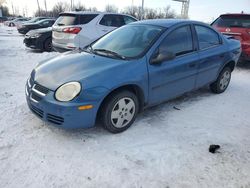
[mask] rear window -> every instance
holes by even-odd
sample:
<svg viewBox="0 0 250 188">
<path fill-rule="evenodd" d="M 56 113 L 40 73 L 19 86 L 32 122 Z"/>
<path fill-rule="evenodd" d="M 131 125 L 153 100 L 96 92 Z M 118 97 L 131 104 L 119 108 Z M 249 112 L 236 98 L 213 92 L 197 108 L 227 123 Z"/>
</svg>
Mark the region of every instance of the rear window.
<svg viewBox="0 0 250 188">
<path fill-rule="evenodd" d="M 233 27 L 246 28 L 250 28 L 250 16 L 222 16 L 218 18 L 212 25 L 216 27 Z"/>
<path fill-rule="evenodd" d="M 71 14 L 73 15 L 61 15 L 57 20 L 55 24 L 55 25 L 62 26 L 78 25 L 82 24 L 86 24 L 90 22 L 92 20 L 98 15 L 96 14 L 89 14 L 79 15 L 75 15 Z"/>
</svg>

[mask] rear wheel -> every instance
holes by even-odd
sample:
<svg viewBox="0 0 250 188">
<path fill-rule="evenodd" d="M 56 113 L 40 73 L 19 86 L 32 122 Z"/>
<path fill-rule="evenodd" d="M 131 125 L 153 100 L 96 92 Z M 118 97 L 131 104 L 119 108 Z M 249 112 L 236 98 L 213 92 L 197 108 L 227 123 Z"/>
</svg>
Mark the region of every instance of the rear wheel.
<svg viewBox="0 0 250 188">
<path fill-rule="evenodd" d="M 129 91 L 122 91 L 122 92 L 111 95 L 106 101 L 103 106 L 101 116 L 102 122 L 104 126 L 109 132 L 114 133 L 119 133 L 124 131 L 130 127 L 134 121 L 138 112 L 139 104 L 138 100 L 135 94 Z"/>
<path fill-rule="evenodd" d="M 210 88 L 212 92 L 220 94 L 218 93 L 220 93 L 224 92 L 227 88 L 230 82 L 231 78 L 231 72 L 232 72 L 230 68 L 229 67 L 225 67 L 221 72 L 218 78 L 215 82 L 210 85 Z"/>
<path fill-rule="evenodd" d="M 44 50 L 48 52 L 52 51 L 52 38 L 49 38 L 45 40 L 44 45 Z"/>
</svg>

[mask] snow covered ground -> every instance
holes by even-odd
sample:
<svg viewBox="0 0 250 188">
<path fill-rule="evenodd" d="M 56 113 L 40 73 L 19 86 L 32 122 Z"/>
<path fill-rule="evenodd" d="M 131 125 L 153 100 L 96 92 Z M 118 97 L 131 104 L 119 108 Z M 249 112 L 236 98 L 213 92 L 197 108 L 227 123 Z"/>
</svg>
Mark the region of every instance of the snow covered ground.
<svg viewBox="0 0 250 188">
<path fill-rule="evenodd" d="M 226 92 L 220 95 L 211 94 L 207 88 L 186 95 L 177 99 L 148 110 L 141 114 L 132 127 L 122 134 L 113 135 L 99 127 L 86 130 L 67 131 L 56 128 L 41 121 L 30 112 L 25 102 L 24 85 L 33 67 L 40 61 L 58 53 L 42 53 L 26 49 L 22 43 L 23 37 L 18 34 L 15 29 L 0 26 L 0 187 L 36 188 L 61 187 L 121 188 L 125 187 L 134 188 L 224 188 L 250 188 L 250 66 L 239 67 L 233 74 L 230 86 Z M 207 151 L 210 144 L 221 144 L 220 153 L 212 154 Z M 174 106 L 181 110 L 176 110 Z"/>
</svg>

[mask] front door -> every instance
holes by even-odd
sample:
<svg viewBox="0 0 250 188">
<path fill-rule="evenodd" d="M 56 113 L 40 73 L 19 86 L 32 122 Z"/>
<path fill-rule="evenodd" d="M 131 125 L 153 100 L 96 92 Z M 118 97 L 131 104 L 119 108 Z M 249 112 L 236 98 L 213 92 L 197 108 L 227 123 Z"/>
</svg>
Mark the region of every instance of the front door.
<svg viewBox="0 0 250 188">
<path fill-rule="evenodd" d="M 163 40 L 158 49 L 159 52 L 170 52 L 175 54 L 176 56 L 174 59 L 167 61 L 162 62 L 161 64 L 157 64 L 153 65 L 149 64 L 149 101 L 150 105 L 156 104 L 161 102 L 175 97 L 189 91 L 193 90 L 195 87 L 196 76 L 197 72 L 197 68 L 199 61 L 199 57 L 197 52 L 194 47 L 193 37 L 190 24 L 176 29 L 166 36 Z"/>
</svg>

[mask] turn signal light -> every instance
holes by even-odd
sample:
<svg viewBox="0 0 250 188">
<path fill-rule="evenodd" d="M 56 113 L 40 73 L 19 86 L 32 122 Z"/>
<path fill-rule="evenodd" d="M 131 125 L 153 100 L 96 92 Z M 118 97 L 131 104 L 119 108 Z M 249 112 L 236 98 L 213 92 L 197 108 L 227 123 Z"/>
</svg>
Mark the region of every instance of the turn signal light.
<svg viewBox="0 0 250 188">
<path fill-rule="evenodd" d="M 87 110 L 93 108 L 93 105 L 86 105 L 84 106 L 80 106 L 79 105 L 78 110 Z"/>
</svg>

